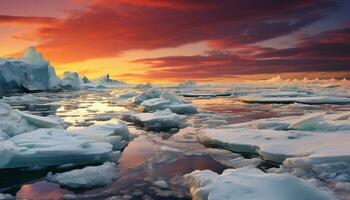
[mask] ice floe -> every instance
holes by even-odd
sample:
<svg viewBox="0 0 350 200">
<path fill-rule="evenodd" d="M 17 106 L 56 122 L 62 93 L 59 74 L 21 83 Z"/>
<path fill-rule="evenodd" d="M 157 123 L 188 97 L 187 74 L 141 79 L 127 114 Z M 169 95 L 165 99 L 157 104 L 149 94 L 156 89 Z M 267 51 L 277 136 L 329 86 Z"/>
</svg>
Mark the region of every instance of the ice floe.
<svg viewBox="0 0 350 200">
<path fill-rule="evenodd" d="M 111 183 L 115 177 L 117 168 L 115 162 L 106 162 L 102 165 L 98 166 L 89 166 L 81 169 L 77 169 L 62 173 L 52 174 L 51 172 L 47 175 L 46 179 L 51 182 L 57 183 L 65 187 L 77 189 L 89 189 L 97 187 L 102 187 Z"/>
<path fill-rule="evenodd" d="M 245 200 L 266 200 L 264 199 L 273 200 L 297 200 L 295 199 L 304 200 L 336 200 L 337 198 L 330 194 L 320 190 L 308 182 L 305 181 L 294 176 L 282 174 L 267 174 L 256 168 L 241 168 L 239 169 L 227 169 L 222 174 L 218 174 L 209 170 L 195 171 L 189 174 L 185 175 L 185 179 L 189 182 L 193 199 L 200 200 L 232 200 L 236 199 Z"/>
<path fill-rule="evenodd" d="M 159 89 L 155 88 L 153 88 L 146 90 L 146 91 L 139 94 L 133 98 L 133 103 L 137 104 L 141 104 L 144 101 L 149 99 L 158 98 L 160 97 L 162 93 Z"/>
<path fill-rule="evenodd" d="M 140 106 L 137 109 L 143 112 L 153 112 L 157 110 L 160 110 L 169 109 L 173 112 L 179 114 L 192 114 L 197 112 L 197 110 L 192 104 L 188 103 L 187 103 L 182 99 L 174 94 L 173 94 L 169 92 L 162 92 L 158 90 L 153 90 L 152 88 L 152 90 L 144 92 L 137 96 L 136 97 L 134 102 L 141 102 Z M 151 93 L 154 98 L 149 98 L 147 97 L 151 97 Z M 139 97 L 138 100 L 136 100 L 138 96 Z"/>
<path fill-rule="evenodd" d="M 48 117 L 44 117 L 38 116 L 23 112 L 13 108 L 7 104 L 3 103 L 0 103 L 0 131 L 8 137 L 11 137 L 22 133 L 31 131 L 35 130 L 39 128 L 47 128 L 64 129 L 63 123 L 57 119 L 52 118 Z"/>
<path fill-rule="evenodd" d="M 145 128 L 145 129 L 152 130 L 167 130 L 175 128 L 181 128 L 185 126 L 182 120 L 182 116 L 172 112 L 168 109 L 166 109 L 161 111 L 157 111 L 153 113 L 139 113 L 126 115 L 122 118 L 127 121 L 132 122 Z"/>
<path fill-rule="evenodd" d="M 114 148 L 119 150 L 123 148 L 127 145 L 131 138 L 131 136 L 127 126 L 124 122 L 116 122 L 118 123 L 107 125 L 100 125 L 90 126 L 86 128 L 71 131 L 71 133 L 79 134 L 80 135 L 98 142 L 106 142 L 111 144 L 115 147 Z"/>
<path fill-rule="evenodd" d="M 1 142 L 0 146 L 6 146 L 6 148 L 1 150 L 3 152 L 1 156 L 9 157 L 0 163 L 1 168 L 19 168 L 24 167 L 47 166 L 54 166 L 71 163 L 80 164 L 97 163 L 112 159 L 113 153 L 111 144 L 107 143 L 93 141 L 77 134 L 72 134 L 68 131 L 56 129 L 40 129 L 33 131 L 20 134 Z"/>
</svg>

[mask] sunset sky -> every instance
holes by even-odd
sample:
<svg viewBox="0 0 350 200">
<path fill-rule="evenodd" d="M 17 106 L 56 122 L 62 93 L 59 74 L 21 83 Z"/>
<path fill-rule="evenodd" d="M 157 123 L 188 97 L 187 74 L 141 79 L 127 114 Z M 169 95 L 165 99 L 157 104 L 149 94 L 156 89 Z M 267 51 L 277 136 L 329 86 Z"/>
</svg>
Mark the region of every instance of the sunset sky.
<svg viewBox="0 0 350 200">
<path fill-rule="evenodd" d="M 316 0 L 146 0 L 0 0 L 0 57 L 15 56 L 30 46 L 35 46 L 47 58 L 60 74 L 64 71 L 76 71 L 93 79 L 107 73 L 116 79 L 134 83 L 141 82 L 173 82 L 186 80 L 209 81 L 225 81 L 266 78 L 279 74 L 287 78 L 316 77 L 350 77 L 350 1 Z"/>
</svg>

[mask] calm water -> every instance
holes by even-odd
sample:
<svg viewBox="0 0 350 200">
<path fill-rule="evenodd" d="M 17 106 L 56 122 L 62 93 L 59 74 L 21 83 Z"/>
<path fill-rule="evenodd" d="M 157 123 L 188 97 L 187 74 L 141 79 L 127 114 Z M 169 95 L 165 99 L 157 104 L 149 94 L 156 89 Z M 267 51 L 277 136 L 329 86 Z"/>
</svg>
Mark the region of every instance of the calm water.
<svg viewBox="0 0 350 200">
<path fill-rule="evenodd" d="M 111 184 L 105 187 L 87 191 L 73 191 L 63 188 L 56 184 L 45 181 L 45 177 L 49 171 L 56 172 L 66 171 L 71 169 L 48 168 L 37 170 L 0 170 L 0 191 L 4 193 L 11 193 L 19 198 L 32 199 L 49 199 L 76 198 L 95 199 L 102 199 L 113 196 L 119 196 L 132 195 L 132 199 L 190 199 L 188 188 L 184 185 L 182 176 L 197 169 L 209 169 L 219 173 L 228 167 L 220 163 L 208 155 L 195 154 L 190 152 L 197 152 L 206 148 L 197 142 L 195 137 L 199 129 L 206 121 L 199 115 L 187 116 L 188 127 L 173 135 L 168 133 L 153 133 L 142 130 L 129 124 L 129 128 L 132 134 L 136 136 L 124 150 L 118 162 L 117 179 Z M 113 98 L 118 94 L 126 91 L 116 89 L 101 91 L 88 91 L 57 93 L 42 93 L 32 94 L 38 97 L 45 97 L 49 99 L 30 102 L 15 101 L 9 103 L 14 107 L 35 114 L 44 116 L 51 115 L 59 116 L 72 125 L 68 129 L 76 129 L 95 124 L 104 124 L 113 123 L 121 118 L 123 114 L 135 110 L 125 102 L 119 101 Z M 232 96 L 213 98 L 186 98 L 195 104 L 199 111 L 213 118 L 209 124 L 214 127 L 222 124 L 245 122 L 255 119 L 293 115 L 301 115 L 306 109 L 294 108 L 283 105 L 273 105 L 247 104 L 239 102 Z M 167 190 L 160 190 L 152 184 L 158 180 L 166 180 L 171 188 Z M 183 151 L 162 151 L 163 146 L 180 149 Z M 336 107 L 321 106 L 317 109 L 323 110 L 328 109 L 340 109 Z M 193 137 L 183 136 L 190 132 Z"/>
</svg>

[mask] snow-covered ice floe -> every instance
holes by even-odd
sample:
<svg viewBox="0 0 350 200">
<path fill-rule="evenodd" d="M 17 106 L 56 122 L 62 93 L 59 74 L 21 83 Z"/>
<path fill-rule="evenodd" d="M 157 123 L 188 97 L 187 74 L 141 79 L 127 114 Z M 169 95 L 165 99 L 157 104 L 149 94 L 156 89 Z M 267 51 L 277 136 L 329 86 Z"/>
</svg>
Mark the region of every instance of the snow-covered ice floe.
<svg viewBox="0 0 350 200">
<path fill-rule="evenodd" d="M 264 159 L 282 164 L 281 168 L 270 171 L 282 173 L 290 173 L 305 178 L 315 178 L 325 181 L 332 186 L 327 185 L 327 187 L 343 188 L 350 185 L 350 136 L 349 132 L 350 128 L 350 114 L 345 112 L 328 114 L 326 113 L 313 113 L 302 116 L 275 118 L 256 120 L 251 122 L 238 124 L 226 125 L 216 129 L 205 129 L 198 139 L 203 143 L 214 147 L 228 149 L 234 152 L 258 154 Z"/>
<path fill-rule="evenodd" d="M 157 110 L 162 110 L 169 109 L 173 112 L 179 114 L 193 114 L 197 112 L 197 109 L 191 104 L 184 101 L 183 99 L 176 95 L 172 93 L 164 91 L 154 88 L 153 88 L 141 93 L 134 97 L 133 102 L 138 105 L 138 110 L 142 111 L 143 112 L 153 112 Z M 126 95 L 129 93 L 125 94 Z"/>
<path fill-rule="evenodd" d="M 0 141 L 2 136 L 4 140 L 8 138 L 22 133 L 31 131 L 35 130 L 39 128 L 47 128 L 64 129 L 64 125 L 60 121 L 53 118 L 37 116 L 14 109 L 9 105 L 4 103 L 0 103 Z"/>
<path fill-rule="evenodd" d="M 102 165 L 98 166 L 89 166 L 81 169 L 77 169 L 62 173 L 52 174 L 51 172 L 47 175 L 46 179 L 51 182 L 57 183 L 65 187 L 76 189 L 89 189 L 97 187 L 102 187 L 106 185 L 110 184 L 115 177 L 117 168 L 115 162 L 106 162 Z"/>
<path fill-rule="evenodd" d="M 116 124 L 104 125 L 96 125 L 87 127 L 87 128 L 75 130 L 71 131 L 71 133 L 79 134 L 80 135 L 98 142 L 106 142 L 112 144 L 115 149 L 122 149 L 127 145 L 131 138 L 131 136 L 127 126 L 124 122 L 117 122 Z"/>
<path fill-rule="evenodd" d="M 33 115 L 13 109 L 8 104 L 0 103 L 0 169 L 7 168 L 17 168 L 43 166 L 56 166 L 64 164 L 80 164 L 99 163 L 115 159 L 120 152 L 130 140 L 131 136 L 125 123 L 121 122 L 114 125 L 106 125 L 92 126 L 87 128 L 74 131 L 69 131 L 65 130 L 61 120 L 51 117 L 42 117 Z"/>
<path fill-rule="evenodd" d="M 158 131 L 163 130 L 167 130 L 175 128 L 177 129 L 185 126 L 183 122 L 182 121 L 182 116 L 172 112 L 168 109 L 166 109 L 161 111 L 157 111 L 153 113 L 141 113 L 131 114 L 123 116 L 123 119 L 127 121 L 132 122 L 143 127 L 148 130 L 154 130 Z"/>
<path fill-rule="evenodd" d="M 189 174 L 185 175 L 185 177 L 191 189 L 190 191 L 194 200 L 233 200 L 237 199 L 242 200 L 319 200 L 336 200 L 337 198 L 328 193 L 325 192 L 318 189 L 310 183 L 294 176 L 283 174 L 267 174 L 256 168 L 242 168 L 238 169 L 227 169 L 222 174 L 218 174 L 209 170 L 205 170 L 201 171 L 197 170 Z"/>
<path fill-rule="evenodd" d="M 109 143 L 97 142 L 86 138 L 77 134 L 72 134 L 68 131 L 56 129 L 39 129 L 34 131 L 20 134 L 0 142 L 0 150 L 2 157 L 0 165 L 0 168 L 14 168 L 44 166 L 56 166 L 64 164 L 83 164 L 103 162 L 107 160 L 111 160 L 114 153 L 112 150 L 113 146 Z"/>
</svg>

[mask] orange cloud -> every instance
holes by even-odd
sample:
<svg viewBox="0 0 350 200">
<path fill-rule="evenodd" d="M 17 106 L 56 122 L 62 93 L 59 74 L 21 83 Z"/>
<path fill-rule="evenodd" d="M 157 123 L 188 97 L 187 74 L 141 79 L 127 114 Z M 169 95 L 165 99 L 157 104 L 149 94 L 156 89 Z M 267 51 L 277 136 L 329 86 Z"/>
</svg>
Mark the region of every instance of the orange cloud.
<svg viewBox="0 0 350 200">
<path fill-rule="evenodd" d="M 36 24 L 49 25 L 53 25 L 59 22 L 59 20 L 55 18 L 49 17 L 43 17 L 29 16 L 31 17 L 25 16 L 14 16 L 4 15 L 0 15 L 0 25 L 3 24 Z"/>
</svg>

